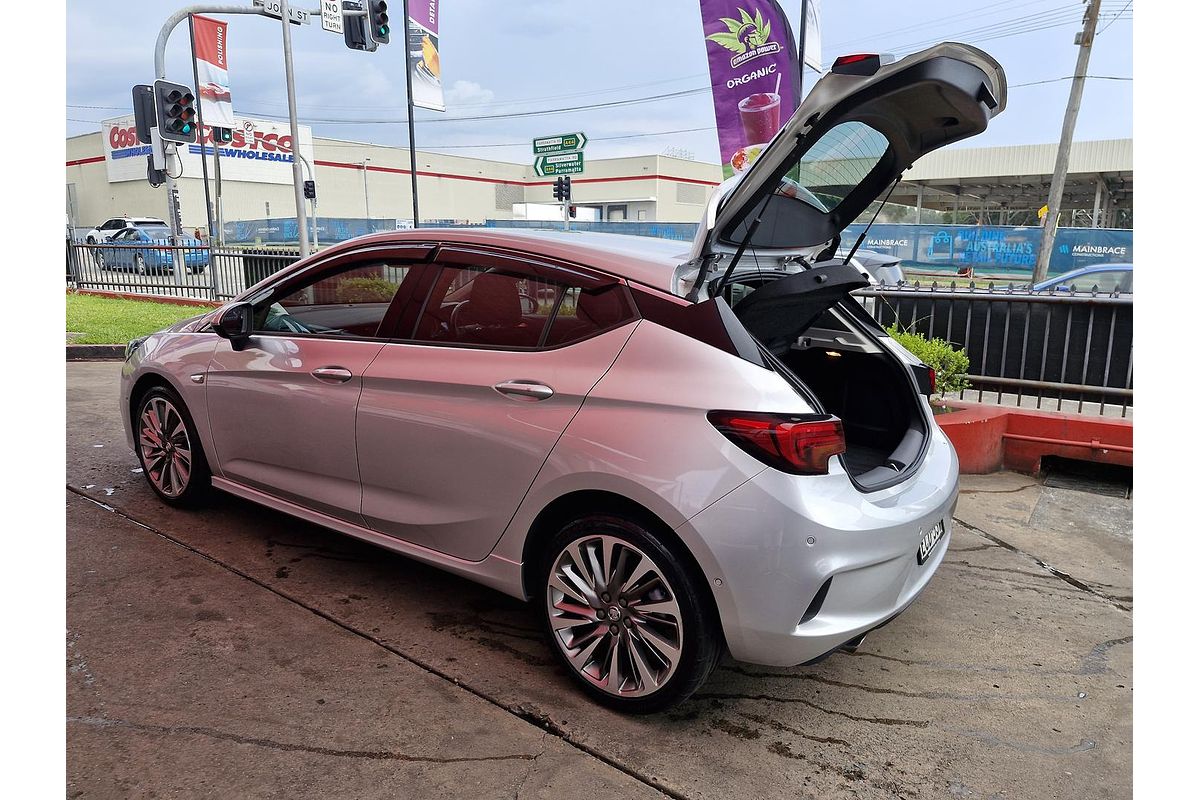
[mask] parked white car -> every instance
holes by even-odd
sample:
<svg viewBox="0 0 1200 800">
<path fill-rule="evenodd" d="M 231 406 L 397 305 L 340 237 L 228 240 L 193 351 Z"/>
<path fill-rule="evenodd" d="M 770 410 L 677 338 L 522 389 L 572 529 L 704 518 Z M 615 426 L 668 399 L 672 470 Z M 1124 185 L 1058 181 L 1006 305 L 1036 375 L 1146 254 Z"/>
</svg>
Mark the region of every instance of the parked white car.
<svg viewBox="0 0 1200 800">
<path fill-rule="evenodd" d="M 142 217 L 118 217 L 109 219 L 87 233 L 84 240 L 89 244 L 96 244 L 110 240 L 113 236 L 128 227 L 161 226 L 168 225 L 164 220 L 158 218 Z"/>
</svg>

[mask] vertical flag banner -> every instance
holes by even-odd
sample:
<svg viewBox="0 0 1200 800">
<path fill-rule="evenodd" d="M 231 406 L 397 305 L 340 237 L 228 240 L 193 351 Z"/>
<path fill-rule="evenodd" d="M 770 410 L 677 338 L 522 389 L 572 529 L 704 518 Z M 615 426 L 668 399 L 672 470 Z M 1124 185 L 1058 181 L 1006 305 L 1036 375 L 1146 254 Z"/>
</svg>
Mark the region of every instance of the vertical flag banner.
<svg viewBox="0 0 1200 800">
<path fill-rule="evenodd" d="M 406 42 L 408 50 L 408 68 L 411 74 L 412 101 L 415 106 L 437 111 L 445 111 L 439 52 L 438 17 L 438 0 L 408 0 L 407 9 Z"/>
<path fill-rule="evenodd" d="M 818 72 L 822 70 L 821 43 L 821 21 L 820 0 L 808 0 L 804 4 L 806 11 L 806 18 L 803 49 L 804 64 L 811 69 Z"/>
<path fill-rule="evenodd" d="M 234 128 L 234 120 L 228 70 L 228 22 L 193 14 L 196 68 L 199 81 L 196 91 L 201 107 L 201 114 L 208 127 Z"/>
<path fill-rule="evenodd" d="M 799 101 L 799 69 L 793 32 L 786 16 L 776 0 L 699 0 L 707 49 L 710 77 L 722 165 L 725 178 L 746 169 L 794 111 Z"/>
</svg>

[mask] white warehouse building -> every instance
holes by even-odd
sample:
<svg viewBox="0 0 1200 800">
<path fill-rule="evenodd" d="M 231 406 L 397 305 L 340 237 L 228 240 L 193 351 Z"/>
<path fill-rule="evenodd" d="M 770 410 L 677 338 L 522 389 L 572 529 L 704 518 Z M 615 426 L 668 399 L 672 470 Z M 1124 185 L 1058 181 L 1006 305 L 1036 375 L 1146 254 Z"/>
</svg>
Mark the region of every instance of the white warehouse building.
<svg viewBox="0 0 1200 800">
<path fill-rule="evenodd" d="M 695 222 L 720 178 L 720 166 L 658 155 L 588 160 L 582 174 L 572 176 L 572 199 L 581 219 Z M 149 186 L 146 177 L 148 147 L 135 141 L 132 116 L 103 122 L 101 130 L 66 139 L 67 214 L 73 227 L 87 229 L 115 216 L 167 217 L 166 188 Z M 319 217 L 412 220 L 409 152 L 405 148 L 313 137 L 308 126 L 301 126 L 299 151 L 307 177 L 315 178 Z M 553 204 L 553 178 L 535 176 L 531 154 L 529 164 L 417 151 L 417 168 L 421 219 L 479 223 L 487 219 L 520 219 L 528 213 L 525 204 Z M 295 218 L 290 139 L 285 123 L 244 118 L 232 144 L 220 146 L 224 221 Z M 183 228 L 208 228 L 199 144 L 179 146 L 180 158 L 167 165 L 178 180 Z M 213 159 L 207 165 L 212 178 Z"/>
</svg>

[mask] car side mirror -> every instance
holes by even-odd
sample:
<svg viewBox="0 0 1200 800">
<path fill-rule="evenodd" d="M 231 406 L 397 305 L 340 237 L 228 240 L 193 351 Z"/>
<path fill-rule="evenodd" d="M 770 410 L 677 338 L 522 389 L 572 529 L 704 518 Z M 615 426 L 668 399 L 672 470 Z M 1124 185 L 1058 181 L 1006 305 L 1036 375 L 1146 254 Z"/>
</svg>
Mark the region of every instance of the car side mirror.
<svg viewBox="0 0 1200 800">
<path fill-rule="evenodd" d="M 248 302 L 238 302 L 227 307 L 213 323 L 213 328 L 217 335 L 229 340 L 233 350 L 238 351 L 244 349 L 250 337 L 253 327 L 253 306 Z"/>
</svg>

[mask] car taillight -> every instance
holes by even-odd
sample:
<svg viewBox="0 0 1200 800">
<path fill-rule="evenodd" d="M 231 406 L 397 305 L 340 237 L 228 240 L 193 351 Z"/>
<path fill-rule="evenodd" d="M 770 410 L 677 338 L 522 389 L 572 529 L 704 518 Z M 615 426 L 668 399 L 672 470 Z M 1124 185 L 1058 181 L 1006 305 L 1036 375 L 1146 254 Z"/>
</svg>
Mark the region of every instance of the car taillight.
<svg viewBox="0 0 1200 800">
<path fill-rule="evenodd" d="M 935 394 L 937 390 L 936 370 L 932 367 L 927 367 L 930 391 L 930 394 Z"/>
<path fill-rule="evenodd" d="M 707 416 L 711 424 L 728 439 L 755 458 L 777 469 L 794 474 L 811 475 L 827 474 L 829 459 L 847 450 L 841 419 L 828 415 L 791 415 L 756 412 L 710 411 Z"/>
<path fill-rule="evenodd" d="M 882 65 L 891 63 L 895 60 L 892 54 L 848 54 L 838 57 L 831 66 L 831 72 L 835 74 L 842 74 L 864 76 L 874 75 Z"/>
</svg>

